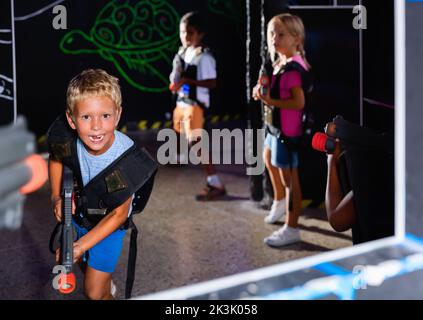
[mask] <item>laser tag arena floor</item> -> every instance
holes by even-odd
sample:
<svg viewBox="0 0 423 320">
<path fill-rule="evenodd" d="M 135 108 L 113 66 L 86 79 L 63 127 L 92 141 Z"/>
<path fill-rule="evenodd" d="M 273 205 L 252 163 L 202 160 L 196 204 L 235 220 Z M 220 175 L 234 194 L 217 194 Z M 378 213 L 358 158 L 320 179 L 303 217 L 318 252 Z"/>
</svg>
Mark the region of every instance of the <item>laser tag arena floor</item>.
<svg viewBox="0 0 423 320">
<path fill-rule="evenodd" d="M 150 200 L 145 211 L 135 217 L 134 221 L 139 228 L 137 263 L 134 287 L 132 293 L 133 297 L 166 290 L 251 270 L 352 245 L 350 232 L 338 233 L 331 229 L 326 219 L 324 209 L 303 208 L 300 220 L 300 227 L 302 235 L 302 242 L 279 248 L 271 248 L 264 244 L 263 239 L 282 226 L 283 222 L 273 225 L 266 225 L 263 220 L 267 212 L 257 208 L 253 202 L 249 200 L 249 185 L 244 166 L 238 165 L 225 165 L 217 166 L 218 172 L 228 191 L 228 195 L 219 201 L 207 202 L 195 202 L 194 195 L 204 187 L 205 177 L 201 167 L 190 165 L 160 166 Z M 55 259 L 48 249 L 48 242 L 55 223 L 49 199 L 49 188 L 47 183 L 43 188 L 28 196 L 24 206 L 24 216 L 21 228 L 15 231 L 1 230 L 0 236 L 0 299 L 85 299 L 82 289 L 82 274 L 76 265 L 74 269 L 77 279 L 77 290 L 68 296 L 62 295 L 52 287 Z M 113 277 L 118 289 L 116 298 L 123 299 L 124 295 L 130 231 L 126 233 L 122 256 Z"/>
</svg>

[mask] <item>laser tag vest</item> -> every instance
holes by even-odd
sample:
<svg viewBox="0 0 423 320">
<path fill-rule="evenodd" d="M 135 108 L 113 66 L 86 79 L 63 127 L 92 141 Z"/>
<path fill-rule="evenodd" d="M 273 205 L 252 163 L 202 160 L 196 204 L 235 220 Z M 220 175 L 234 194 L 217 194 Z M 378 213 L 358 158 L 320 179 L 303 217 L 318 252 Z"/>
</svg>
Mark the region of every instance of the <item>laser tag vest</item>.
<svg viewBox="0 0 423 320">
<path fill-rule="evenodd" d="M 289 150 L 297 150 L 303 145 L 308 144 L 305 140 L 306 136 L 310 136 L 310 142 L 312 135 L 311 128 L 314 122 L 310 107 L 310 98 L 313 88 L 311 76 L 310 74 L 302 65 L 295 61 L 290 61 L 282 68 L 279 73 L 275 75 L 275 79 L 273 87 L 270 90 L 270 98 L 281 100 L 279 84 L 282 76 L 285 72 L 296 71 L 300 72 L 301 76 L 302 86 L 305 96 L 305 105 L 303 110 L 302 123 L 302 130 L 303 134 L 301 139 L 294 140 L 289 137 L 285 136 L 281 128 L 280 109 L 274 106 L 265 106 L 264 111 L 264 121 L 266 125 L 266 130 L 271 134 L 279 139 L 283 140 L 283 141 Z"/>
<path fill-rule="evenodd" d="M 203 53 L 210 53 L 210 49 L 201 47 L 198 47 L 195 56 L 190 63 L 185 62 L 186 49 L 181 48 L 177 54 L 180 58 L 180 64 L 183 71 L 181 77 L 190 79 L 194 80 L 198 80 L 197 74 L 198 66 L 202 57 Z M 191 105 L 198 105 L 203 109 L 208 107 L 204 103 L 198 100 L 197 95 L 197 87 L 192 85 L 184 84 L 178 94 L 177 102 L 181 101 Z"/>
<path fill-rule="evenodd" d="M 88 229 L 92 228 L 109 213 L 126 201 L 130 196 L 134 195 L 131 215 L 139 213 L 145 208 L 152 190 L 154 181 L 154 177 L 157 171 L 157 164 L 145 150 L 138 148 L 135 143 L 119 157 L 84 186 L 83 184 L 80 166 L 77 153 L 77 136 L 75 131 L 70 128 L 63 114 L 55 120 L 49 129 L 47 135 L 47 142 L 51 158 L 61 162 L 73 171 L 75 183 L 75 195 L 76 209 L 83 216 L 75 215 L 74 218 L 78 224 Z"/>
</svg>

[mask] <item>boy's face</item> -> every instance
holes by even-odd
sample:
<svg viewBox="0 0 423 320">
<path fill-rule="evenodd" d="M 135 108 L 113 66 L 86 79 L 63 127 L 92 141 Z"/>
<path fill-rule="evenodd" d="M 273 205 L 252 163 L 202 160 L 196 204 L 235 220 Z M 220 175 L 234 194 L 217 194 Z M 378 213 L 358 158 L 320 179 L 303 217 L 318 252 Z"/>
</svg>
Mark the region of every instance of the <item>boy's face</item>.
<svg viewBox="0 0 423 320">
<path fill-rule="evenodd" d="M 204 33 L 200 33 L 196 28 L 188 25 L 184 23 L 180 23 L 180 37 L 183 47 L 185 48 L 190 46 L 197 47 L 201 45 L 201 42 L 204 35 Z"/>
<path fill-rule="evenodd" d="M 93 155 L 100 155 L 107 151 L 112 145 L 114 141 L 114 131 L 119 121 L 121 113 L 121 107 L 117 107 L 111 99 L 105 96 L 99 96 L 95 97 L 92 97 L 82 100 L 75 105 L 73 116 L 66 113 L 68 122 L 72 129 L 76 130 L 79 137 L 84 144 L 88 152 Z"/>
</svg>

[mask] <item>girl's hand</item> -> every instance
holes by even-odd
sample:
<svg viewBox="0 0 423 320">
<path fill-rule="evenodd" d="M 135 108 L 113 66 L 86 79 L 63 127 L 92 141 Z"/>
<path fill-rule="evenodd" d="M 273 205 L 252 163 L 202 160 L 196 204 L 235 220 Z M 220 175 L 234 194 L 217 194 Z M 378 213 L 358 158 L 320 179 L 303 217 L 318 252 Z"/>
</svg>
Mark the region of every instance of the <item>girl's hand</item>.
<svg viewBox="0 0 423 320">
<path fill-rule="evenodd" d="M 269 89 L 265 90 L 267 91 L 265 95 L 262 95 L 261 90 L 258 90 L 257 97 L 258 95 L 258 99 L 260 99 L 263 103 L 267 105 L 271 105 L 270 91 Z"/>
<path fill-rule="evenodd" d="M 266 94 L 264 95 L 261 94 L 261 90 L 262 88 L 260 84 L 257 84 L 253 89 L 253 96 L 254 100 L 260 100 L 267 105 L 271 105 L 270 91 L 268 89 Z"/>
<path fill-rule="evenodd" d="M 259 101 L 259 94 L 258 96 L 261 87 L 260 84 L 255 84 L 257 85 L 253 88 L 252 95 L 253 99 L 257 101 L 258 99 Z"/>
</svg>

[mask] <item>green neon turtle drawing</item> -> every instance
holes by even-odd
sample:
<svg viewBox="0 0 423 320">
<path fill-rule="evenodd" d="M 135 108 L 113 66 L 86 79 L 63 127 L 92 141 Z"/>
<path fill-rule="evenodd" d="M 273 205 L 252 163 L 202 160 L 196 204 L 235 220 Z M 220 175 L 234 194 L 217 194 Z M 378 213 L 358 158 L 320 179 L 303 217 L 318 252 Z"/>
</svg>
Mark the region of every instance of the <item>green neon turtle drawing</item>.
<svg viewBox="0 0 423 320">
<path fill-rule="evenodd" d="M 180 17 L 173 7 L 165 0 L 112 0 L 99 13 L 88 35 L 81 30 L 73 30 L 66 34 L 61 41 L 60 48 L 64 53 L 76 55 L 81 54 L 97 54 L 106 60 L 112 62 L 123 78 L 134 87 L 145 92 L 162 92 L 168 89 L 169 82 L 168 77 L 172 63 L 172 56 L 177 49 L 179 39 L 178 34 L 179 30 L 178 25 Z"/>
</svg>

